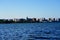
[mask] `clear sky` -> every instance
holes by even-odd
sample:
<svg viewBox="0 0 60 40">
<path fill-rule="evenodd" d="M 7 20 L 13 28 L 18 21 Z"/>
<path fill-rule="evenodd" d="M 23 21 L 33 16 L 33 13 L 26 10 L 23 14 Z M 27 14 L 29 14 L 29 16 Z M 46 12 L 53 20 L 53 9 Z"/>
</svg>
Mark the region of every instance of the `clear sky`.
<svg viewBox="0 0 60 40">
<path fill-rule="evenodd" d="M 54 17 L 59 18 L 60 16 L 60 0 L 0 0 L 0 18 L 24 18 L 28 16 L 29 17 L 34 17 L 38 18 L 45 17 L 45 18 Z"/>
</svg>

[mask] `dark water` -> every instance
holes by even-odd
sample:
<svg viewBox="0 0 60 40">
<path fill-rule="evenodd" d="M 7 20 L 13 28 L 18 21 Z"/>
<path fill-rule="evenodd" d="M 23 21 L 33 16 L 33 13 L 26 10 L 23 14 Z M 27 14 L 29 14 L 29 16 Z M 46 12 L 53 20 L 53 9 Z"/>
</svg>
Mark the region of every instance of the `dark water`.
<svg viewBox="0 0 60 40">
<path fill-rule="evenodd" d="M 15 24 L 0 24 L 0 40 L 60 40 L 60 23 L 17 23 Z"/>
</svg>

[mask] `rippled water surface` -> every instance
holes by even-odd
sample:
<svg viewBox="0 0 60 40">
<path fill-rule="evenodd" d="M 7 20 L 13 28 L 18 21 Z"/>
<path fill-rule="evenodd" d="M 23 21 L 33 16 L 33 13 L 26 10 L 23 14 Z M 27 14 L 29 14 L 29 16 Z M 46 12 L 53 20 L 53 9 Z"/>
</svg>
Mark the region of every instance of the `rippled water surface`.
<svg viewBox="0 0 60 40">
<path fill-rule="evenodd" d="M 0 40 L 60 40 L 60 23 L 16 23 L 14 24 L 0 24 Z"/>
</svg>

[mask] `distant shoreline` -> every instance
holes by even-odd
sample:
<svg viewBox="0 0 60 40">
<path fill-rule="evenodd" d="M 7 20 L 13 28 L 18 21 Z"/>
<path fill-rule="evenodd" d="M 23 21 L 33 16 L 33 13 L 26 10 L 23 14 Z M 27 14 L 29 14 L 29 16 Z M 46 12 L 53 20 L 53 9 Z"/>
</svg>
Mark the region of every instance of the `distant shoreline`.
<svg viewBox="0 0 60 40">
<path fill-rule="evenodd" d="M 34 22 L 37 23 L 60 23 L 60 22 Z M 0 23 L 1 24 L 22 24 L 20 23 Z M 24 24 L 25 24 L 25 23 L 21 23 Z M 28 23 L 26 23 L 26 24 L 27 24 Z"/>
<path fill-rule="evenodd" d="M 49 23 L 56 22 L 60 22 L 60 18 L 56 19 L 57 18 L 47 18 L 49 19 L 43 18 L 30 18 L 26 17 L 26 19 L 22 18 L 18 19 L 0 19 L 0 24 L 4 24 L 11 23 Z"/>
</svg>

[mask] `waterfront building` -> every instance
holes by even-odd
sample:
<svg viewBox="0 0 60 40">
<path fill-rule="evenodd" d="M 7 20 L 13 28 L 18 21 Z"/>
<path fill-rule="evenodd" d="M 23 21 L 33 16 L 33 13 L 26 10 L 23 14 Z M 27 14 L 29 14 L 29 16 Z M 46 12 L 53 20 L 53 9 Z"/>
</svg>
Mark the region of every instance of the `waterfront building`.
<svg viewBox="0 0 60 40">
<path fill-rule="evenodd" d="M 56 21 L 59 22 L 59 18 L 56 18 Z"/>
<path fill-rule="evenodd" d="M 16 22 L 21 21 L 18 19 L 14 18 L 13 21 Z"/>
<path fill-rule="evenodd" d="M 43 23 L 43 18 L 39 18 L 41 23 L 42 21 Z"/>
<path fill-rule="evenodd" d="M 48 22 L 48 20 L 44 18 L 40 18 L 40 20 L 39 18 L 40 22 Z"/>
<path fill-rule="evenodd" d="M 53 17 L 52 22 L 55 22 L 57 20 L 54 18 Z"/>
<path fill-rule="evenodd" d="M 59 21 L 60 23 L 60 19 L 59 17 Z"/>
<path fill-rule="evenodd" d="M 32 18 L 27 18 L 26 22 L 27 21 L 28 22 L 32 22 Z"/>
<path fill-rule="evenodd" d="M 58 22 L 60 20 L 57 18 L 49 18 L 48 21 L 51 22 Z"/>
<path fill-rule="evenodd" d="M 13 19 L 8 19 L 8 21 L 13 21 Z"/>
<path fill-rule="evenodd" d="M 20 23 L 25 23 L 26 21 L 26 20 L 22 18 L 20 19 L 19 20 Z"/>
<path fill-rule="evenodd" d="M 35 22 L 36 22 L 36 18 L 32 18 L 32 21 Z"/>
<path fill-rule="evenodd" d="M 38 18 L 37 22 L 40 22 L 40 19 Z"/>
<path fill-rule="evenodd" d="M 53 18 L 48 18 L 48 22 L 52 22 L 53 20 Z"/>
<path fill-rule="evenodd" d="M 48 20 L 44 18 L 41 20 L 44 22 L 48 22 Z"/>
</svg>

